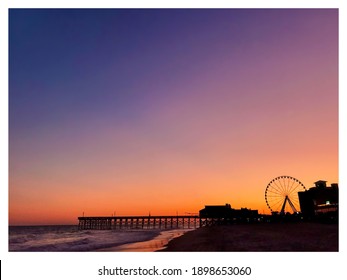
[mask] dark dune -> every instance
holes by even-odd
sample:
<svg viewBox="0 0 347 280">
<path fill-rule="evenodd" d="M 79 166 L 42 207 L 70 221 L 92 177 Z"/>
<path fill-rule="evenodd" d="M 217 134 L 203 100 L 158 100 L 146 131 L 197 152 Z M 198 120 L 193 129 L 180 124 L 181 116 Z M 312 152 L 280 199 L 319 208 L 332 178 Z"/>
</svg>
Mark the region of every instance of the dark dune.
<svg viewBox="0 0 347 280">
<path fill-rule="evenodd" d="M 223 251 L 238 252 L 246 251 L 251 252 L 271 252 L 269 251 L 278 252 L 311 252 L 326 251 L 334 252 L 338 251 L 338 224 L 308 223 L 300 222 L 298 223 L 278 223 L 238 224 L 201 228 L 187 233 L 175 239 L 171 240 L 163 251 L 194 252 L 192 251 L 209 252 L 219 252 Z"/>
</svg>

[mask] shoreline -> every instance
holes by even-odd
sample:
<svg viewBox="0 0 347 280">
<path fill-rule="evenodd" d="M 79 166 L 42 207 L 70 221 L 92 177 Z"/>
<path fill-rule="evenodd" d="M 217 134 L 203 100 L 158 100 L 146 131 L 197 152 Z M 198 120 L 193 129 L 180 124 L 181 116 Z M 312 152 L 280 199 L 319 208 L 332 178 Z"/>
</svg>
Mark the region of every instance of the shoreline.
<svg viewBox="0 0 347 280">
<path fill-rule="evenodd" d="M 162 252 L 338 252 L 339 248 L 338 243 L 338 224 L 328 224 L 309 222 L 298 222 L 296 223 L 276 223 L 272 224 L 266 223 L 225 225 L 200 228 L 173 239 L 168 242 L 167 246 L 159 251 Z"/>
<path fill-rule="evenodd" d="M 152 252 L 161 251 L 166 248 L 166 247 L 170 241 L 183 235 L 190 231 L 194 229 L 174 229 L 172 230 L 166 230 L 158 232 L 158 234 L 150 239 L 137 242 L 123 244 L 106 248 L 95 250 L 95 252 Z"/>
</svg>

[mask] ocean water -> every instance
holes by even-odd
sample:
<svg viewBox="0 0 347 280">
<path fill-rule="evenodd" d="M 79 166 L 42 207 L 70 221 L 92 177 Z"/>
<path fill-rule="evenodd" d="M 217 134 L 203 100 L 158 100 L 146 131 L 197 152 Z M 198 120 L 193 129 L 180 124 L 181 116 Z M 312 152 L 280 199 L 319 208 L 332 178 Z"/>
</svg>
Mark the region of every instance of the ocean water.
<svg viewBox="0 0 347 280">
<path fill-rule="evenodd" d="M 70 252 L 93 251 L 148 251 L 154 251 L 162 249 L 166 245 L 168 241 L 182 234 L 188 230 L 175 230 L 163 231 L 158 229 L 148 230 L 78 230 L 78 226 L 9 226 L 9 252 Z"/>
</svg>

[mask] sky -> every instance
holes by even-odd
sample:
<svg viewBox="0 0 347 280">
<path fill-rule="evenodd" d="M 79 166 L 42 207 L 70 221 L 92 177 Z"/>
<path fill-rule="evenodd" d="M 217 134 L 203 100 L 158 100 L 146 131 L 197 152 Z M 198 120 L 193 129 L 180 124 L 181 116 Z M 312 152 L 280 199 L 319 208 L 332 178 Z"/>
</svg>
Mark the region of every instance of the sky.
<svg viewBox="0 0 347 280">
<path fill-rule="evenodd" d="M 230 203 L 233 208 L 247 207 L 263 213 L 269 213 L 264 197 L 265 188 L 272 179 L 281 175 L 293 176 L 309 188 L 319 179 L 338 184 L 338 9 L 153 9 L 90 9 L 86 10 L 50 9 L 9 9 L 9 225 L 77 224 L 77 216 L 118 215 L 169 215 L 196 213 L 206 205 Z"/>
</svg>

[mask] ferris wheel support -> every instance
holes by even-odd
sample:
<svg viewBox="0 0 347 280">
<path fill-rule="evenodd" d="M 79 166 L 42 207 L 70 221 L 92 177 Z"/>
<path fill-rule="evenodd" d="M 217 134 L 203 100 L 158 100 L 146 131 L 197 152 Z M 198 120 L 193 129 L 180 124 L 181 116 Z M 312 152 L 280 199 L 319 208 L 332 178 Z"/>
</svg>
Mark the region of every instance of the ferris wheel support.
<svg viewBox="0 0 347 280">
<path fill-rule="evenodd" d="M 298 212 L 295 207 L 293 203 L 291 201 L 287 195 L 286 195 L 280 212 L 281 214 L 285 214 L 285 210 L 284 212 L 287 201 L 294 213 L 297 213 Z"/>
</svg>

